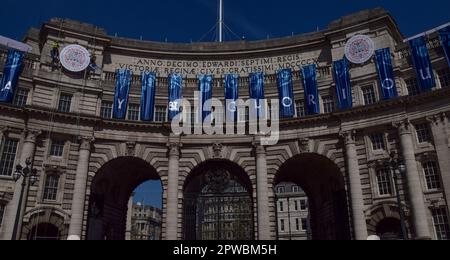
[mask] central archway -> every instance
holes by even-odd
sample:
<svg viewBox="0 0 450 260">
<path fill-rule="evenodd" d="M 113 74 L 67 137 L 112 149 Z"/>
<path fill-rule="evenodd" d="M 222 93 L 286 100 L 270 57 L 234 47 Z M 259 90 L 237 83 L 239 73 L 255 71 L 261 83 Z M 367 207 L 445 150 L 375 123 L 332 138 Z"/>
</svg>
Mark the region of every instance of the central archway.
<svg viewBox="0 0 450 260">
<path fill-rule="evenodd" d="M 155 169 L 148 163 L 142 159 L 134 157 L 120 157 L 105 164 L 97 173 L 92 183 L 88 215 L 88 225 L 87 240 L 125 240 L 127 216 L 129 200 L 132 193 L 140 184 L 150 180 L 161 180 Z"/>
<path fill-rule="evenodd" d="M 250 179 L 243 169 L 237 165 L 229 161 L 219 160 L 212 160 L 206 162 L 195 168 L 191 175 L 186 180 L 184 188 L 184 197 L 183 238 L 186 240 L 253 240 L 254 236 L 252 187 Z"/>
<path fill-rule="evenodd" d="M 294 183 L 303 189 L 309 199 L 310 211 L 310 221 L 312 236 L 312 240 L 347 240 L 351 238 L 350 231 L 347 197 L 344 178 L 338 166 L 331 160 L 321 155 L 311 153 L 299 155 L 289 160 L 282 165 L 275 178 L 274 188 L 281 183 Z"/>
</svg>

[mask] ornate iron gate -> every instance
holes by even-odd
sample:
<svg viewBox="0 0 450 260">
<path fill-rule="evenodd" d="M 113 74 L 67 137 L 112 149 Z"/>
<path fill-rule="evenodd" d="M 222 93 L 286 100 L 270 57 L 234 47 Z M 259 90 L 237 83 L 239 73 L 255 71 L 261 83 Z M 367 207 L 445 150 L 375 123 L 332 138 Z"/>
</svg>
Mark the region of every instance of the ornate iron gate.
<svg viewBox="0 0 450 260">
<path fill-rule="evenodd" d="M 205 175 L 206 181 L 201 189 L 199 193 L 185 193 L 184 206 L 184 238 L 188 240 L 253 240 L 253 222 L 252 199 L 248 191 L 226 170 L 217 169 L 208 171 Z"/>
</svg>

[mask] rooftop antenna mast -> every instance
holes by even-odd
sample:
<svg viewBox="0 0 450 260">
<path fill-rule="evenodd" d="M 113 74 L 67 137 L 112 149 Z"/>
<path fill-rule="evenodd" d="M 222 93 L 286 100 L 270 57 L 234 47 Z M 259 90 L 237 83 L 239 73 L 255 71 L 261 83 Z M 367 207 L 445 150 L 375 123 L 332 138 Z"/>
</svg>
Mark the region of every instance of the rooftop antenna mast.
<svg viewBox="0 0 450 260">
<path fill-rule="evenodd" d="M 219 35 L 219 42 L 223 42 L 223 36 L 224 18 L 224 13 L 223 4 L 223 0 L 219 0 L 219 19 L 218 23 Z"/>
</svg>

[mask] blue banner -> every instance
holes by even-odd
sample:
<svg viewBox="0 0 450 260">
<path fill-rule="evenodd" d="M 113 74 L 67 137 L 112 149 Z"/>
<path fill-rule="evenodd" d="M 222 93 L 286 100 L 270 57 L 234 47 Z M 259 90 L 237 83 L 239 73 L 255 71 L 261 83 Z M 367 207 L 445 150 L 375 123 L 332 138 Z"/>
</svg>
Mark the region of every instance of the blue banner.
<svg viewBox="0 0 450 260">
<path fill-rule="evenodd" d="M 141 108 L 141 120 L 144 121 L 152 121 L 154 118 L 155 95 L 156 83 L 156 73 L 147 71 L 142 73 L 142 85 Z"/>
<path fill-rule="evenodd" d="M 383 99 L 386 100 L 392 99 L 398 97 L 397 87 L 396 86 L 394 73 L 391 53 L 389 48 L 384 48 L 386 49 L 381 49 L 376 51 L 375 56 L 376 62 L 376 66 L 380 82 L 381 91 L 383 95 Z"/>
<path fill-rule="evenodd" d="M 239 75 L 235 74 L 226 74 L 225 77 L 225 97 L 227 104 L 226 113 L 226 117 L 227 121 L 231 122 L 232 121 L 236 121 L 237 117 L 237 108 L 236 101 L 239 97 Z"/>
<path fill-rule="evenodd" d="M 293 89 L 293 84 L 292 69 L 285 69 L 277 72 L 277 80 L 279 93 L 280 105 L 280 117 L 285 118 L 290 118 L 294 117 L 295 113 L 295 103 Z"/>
<path fill-rule="evenodd" d="M 249 109 L 253 109 L 253 115 L 255 115 L 259 118 L 260 117 L 265 117 L 265 104 L 262 104 L 262 100 L 265 99 L 264 84 L 264 76 L 265 76 L 263 72 L 260 72 L 256 73 L 251 73 L 249 76 L 249 82 L 250 86 L 249 89 L 249 93 L 250 99 L 255 100 L 255 102 L 254 107 Z"/>
<path fill-rule="evenodd" d="M 449 65 L 450 67 L 450 26 L 440 30 L 439 33 L 442 46 L 445 52 L 446 57 Z"/>
<path fill-rule="evenodd" d="M 198 80 L 199 90 L 201 93 L 201 100 L 198 102 L 201 104 L 201 108 L 198 114 L 198 115 L 202 114 L 202 121 L 204 121 L 208 115 L 209 116 L 211 113 L 210 108 L 206 109 L 209 111 L 205 111 L 205 102 L 212 99 L 213 76 L 211 75 L 199 75 Z"/>
<path fill-rule="evenodd" d="M 13 100 L 17 84 L 19 80 L 19 77 L 21 73 L 23 63 L 24 55 L 22 52 L 16 50 L 10 49 L 8 53 L 2 77 L 0 81 L 0 102 L 11 103 Z"/>
<path fill-rule="evenodd" d="M 132 76 L 132 70 L 118 69 L 116 73 L 116 84 L 114 104 L 113 111 L 113 118 L 118 119 L 125 119 L 127 111 L 128 101 L 131 84 Z"/>
<path fill-rule="evenodd" d="M 338 99 L 339 107 L 342 110 L 353 108 L 352 88 L 350 76 L 349 66 L 349 62 L 346 58 L 333 62 L 333 72 L 334 78 L 336 85 L 336 94 Z"/>
<path fill-rule="evenodd" d="M 169 77 L 168 83 L 169 93 L 169 121 L 172 121 L 181 111 L 181 109 L 182 89 L 183 80 L 181 75 L 179 74 L 171 74 Z"/>
<path fill-rule="evenodd" d="M 316 65 L 315 64 L 307 66 L 301 68 L 303 79 L 304 89 L 306 109 L 308 115 L 320 114 L 320 110 L 319 95 L 318 91 L 317 80 Z"/>
<path fill-rule="evenodd" d="M 409 42 L 411 49 L 413 63 L 416 70 L 421 91 L 424 92 L 430 90 L 436 86 L 436 83 L 429 54 L 427 47 L 426 41 L 424 37 L 420 37 L 415 39 L 414 39 Z"/>
</svg>

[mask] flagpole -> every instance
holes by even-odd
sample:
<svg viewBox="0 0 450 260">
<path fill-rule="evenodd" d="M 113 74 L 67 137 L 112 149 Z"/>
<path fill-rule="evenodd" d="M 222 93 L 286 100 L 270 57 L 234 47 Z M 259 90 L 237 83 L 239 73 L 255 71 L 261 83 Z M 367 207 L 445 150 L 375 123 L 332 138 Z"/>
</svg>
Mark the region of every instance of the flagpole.
<svg viewBox="0 0 450 260">
<path fill-rule="evenodd" d="M 219 42 L 223 42 L 223 22 L 224 24 L 223 15 L 223 0 L 219 0 Z"/>
<path fill-rule="evenodd" d="M 435 28 L 419 34 L 408 38 L 404 40 L 405 43 L 417 38 L 424 36 L 426 36 L 438 31 L 447 27 L 450 26 L 450 22 Z"/>
</svg>

